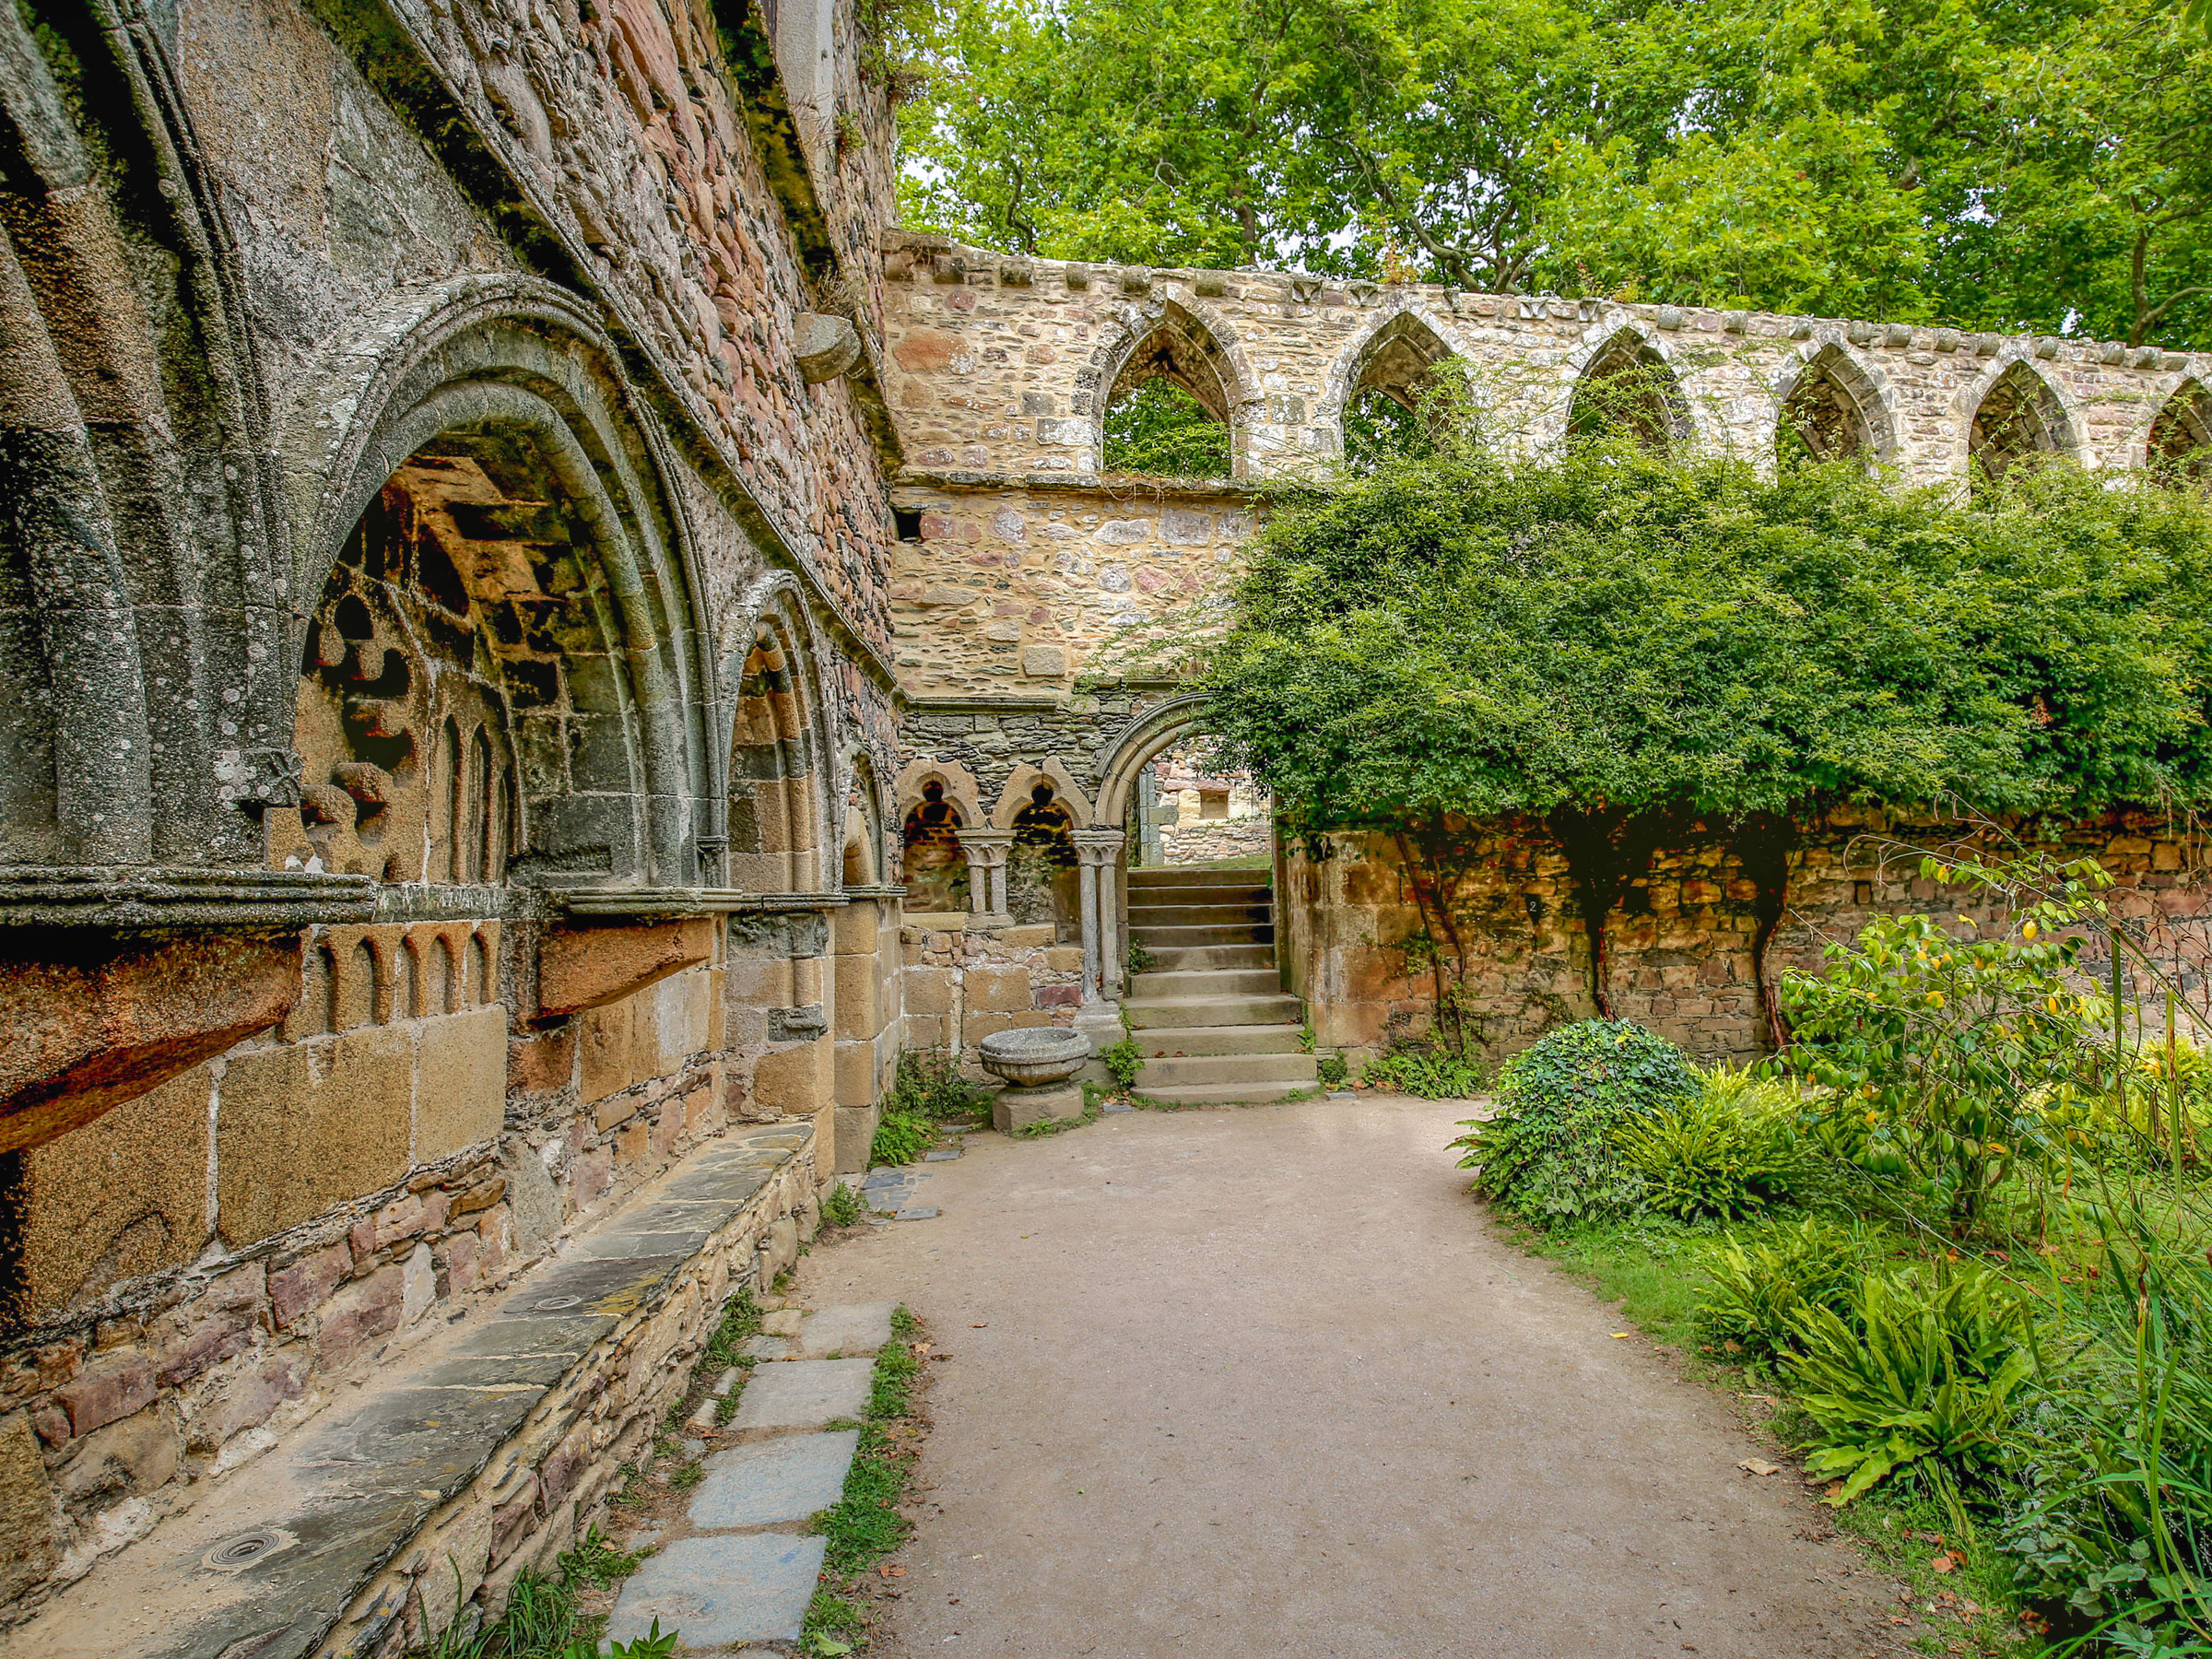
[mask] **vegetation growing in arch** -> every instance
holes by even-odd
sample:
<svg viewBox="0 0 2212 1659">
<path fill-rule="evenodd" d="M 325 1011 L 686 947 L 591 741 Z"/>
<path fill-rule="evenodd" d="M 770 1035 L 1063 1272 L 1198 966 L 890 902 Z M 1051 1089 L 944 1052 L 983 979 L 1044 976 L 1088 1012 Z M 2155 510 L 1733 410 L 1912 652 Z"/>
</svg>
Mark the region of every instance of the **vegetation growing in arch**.
<svg viewBox="0 0 2212 1659">
<path fill-rule="evenodd" d="M 2182 491 L 2111 488 L 2067 467 L 2020 469 L 1964 506 L 1934 492 L 1889 494 L 1853 464 L 1804 465 L 1770 478 L 1734 459 L 1667 459 L 1618 437 L 1573 445 L 1555 461 L 1516 461 L 1448 439 L 1360 477 L 1285 497 L 1254 543 L 1227 633 L 1207 651 L 1205 722 L 1232 764 L 1255 772 L 1290 831 L 1368 830 L 1396 839 L 1423 919 L 1444 1039 L 1465 1045 L 1455 986 L 1467 967 L 1456 893 L 1480 820 L 1522 818 L 1564 850 L 1590 945 L 1593 999 L 1607 1013 L 1606 922 L 1659 848 L 1697 835 L 1728 841 L 1757 891 L 1754 966 L 1784 911 L 1795 824 L 1841 801 L 2077 814 L 2124 803 L 2201 803 L 2212 790 L 2206 688 L 2212 688 L 2212 506 Z"/>
</svg>

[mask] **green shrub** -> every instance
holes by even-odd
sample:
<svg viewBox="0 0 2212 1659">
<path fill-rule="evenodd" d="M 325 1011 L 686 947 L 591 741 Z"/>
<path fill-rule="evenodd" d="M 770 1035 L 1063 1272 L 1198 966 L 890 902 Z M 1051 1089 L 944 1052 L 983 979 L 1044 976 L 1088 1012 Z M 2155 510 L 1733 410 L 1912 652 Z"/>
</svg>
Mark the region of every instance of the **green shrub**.
<svg viewBox="0 0 2212 1659">
<path fill-rule="evenodd" d="M 971 1121 L 988 1115 L 992 1099 L 991 1091 L 960 1073 L 956 1057 L 944 1049 L 901 1051 L 892 1087 L 883 1100 L 884 1112 L 934 1121 Z"/>
<path fill-rule="evenodd" d="M 1487 1081 L 1483 1066 L 1453 1053 L 1439 1043 L 1417 1042 L 1399 1046 L 1366 1064 L 1362 1080 L 1369 1086 L 1430 1100 L 1465 1099 L 1480 1092 Z"/>
<path fill-rule="evenodd" d="M 866 1205 L 854 1188 L 841 1180 L 833 1182 L 821 1202 L 821 1221 L 825 1227 L 841 1228 L 853 1226 L 863 1220 L 867 1213 Z"/>
<path fill-rule="evenodd" d="M 1806 1308 L 1848 1309 L 1870 1248 L 1864 1232 L 1814 1216 L 1790 1223 L 1774 1223 L 1749 1235 L 1713 1246 L 1700 1261 L 1709 1285 L 1692 1311 L 1692 1319 L 1707 1345 L 1754 1360 L 1771 1360 L 1788 1349 L 1792 1341 L 1791 1320 Z"/>
<path fill-rule="evenodd" d="M 1806 1306 L 1787 1320 L 1797 1351 L 1784 1357 L 1817 1433 L 1807 1472 L 1843 1482 L 1832 1501 L 1840 1505 L 1900 1471 L 1923 1472 L 1932 1480 L 1985 1474 L 1994 1463 L 2017 1391 L 2033 1364 L 2021 1304 L 1998 1277 L 1980 1269 L 1961 1269 L 1932 1286 L 1922 1273 L 1876 1273 L 1864 1276 L 1845 1314 L 1828 1307 Z"/>
<path fill-rule="evenodd" d="M 924 1118 L 892 1111 L 887 1107 L 879 1120 L 870 1151 L 871 1163 L 881 1165 L 902 1165 L 915 1161 L 935 1144 L 936 1132 L 935 1124 Z"/>
<path fill-rule="evenodd" d="M 1121 1040 L 1100 1052 L 1099 1056 L 1113 1078 L 1117 1087 L 1124 1091 L 1134 1088 L 1145 1057 L 1141 1049 L 1132 1037 L 1124 1035 Z"/>
<path fill-rule="evenodd" d="M 1803 1183 L 1807 1154 L 1799 1145 L 1793 1123 L 1794 1099 L 1784 1087 L 1725 1066 L 1701 1073 L 1696 1091 L 1644 1118 L 1622 1124 L 1618 1138 L 1621 1157 L 1644 1179 L 1646 1206 L 1684 1221 L 1747 1219 L 1794 1195 Z"/>
<path fill-rule="evenodd" d="M 2018 1481 L 1998 1532 L 1998 1547 L 2017 1559 L 2016 1583 L 2030 1598 L 2066 1602 L 2078 1615 L 2104 1625 L 2113 1648 L 2140 1654 L 2205 1653 L 2212 1635 L 2212 1277 L 2203 1261 L 2158 1237 L 2132 1212 L 2105 1250 L 2104 1281 L 2116 1288 L 2073 1300 L 2070 1324 L 2085 1338 L 2035 1386 L 2016 1424 L 2011 1449 Z"/>
<path fill-rule="evenodd" d="M 1316 1061 L 1317 1078 L 1324 1088 L 1336 1089 L 1343 1088 L 1348 1080 L 1348 1064 L 1341 1053 L 1333 1052 L 1318 1054 Z"/>
<path fill-rule="evenodd" d="M 1464 1124 L 1470 1132 L 1452 1145 L 1465 1153 L 1459 1167 L 1476 1171 L 1475 1190 L 1535 1224 L 1548 1226 L 1582 1218 L 1630 1214 L 1641 1206 L 1647 1186 L 1641 1175 L 1620 1157 L 1614 1145 L 1620 1128 L 1696 1091 L 1698 1079 L 1680 1050 L 1631 1022 L 1590 1020 L 1557 1029 L 1506 1064 L 1497 1078 L 1498 1111 L 1492 1118 Z"/>
</svg>

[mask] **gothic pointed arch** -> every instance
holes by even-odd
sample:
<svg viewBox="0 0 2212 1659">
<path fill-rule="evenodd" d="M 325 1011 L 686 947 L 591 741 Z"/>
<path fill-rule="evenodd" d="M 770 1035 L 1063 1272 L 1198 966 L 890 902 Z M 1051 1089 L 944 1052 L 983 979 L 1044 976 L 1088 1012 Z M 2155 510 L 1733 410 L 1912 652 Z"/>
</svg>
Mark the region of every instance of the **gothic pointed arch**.
<svg viewBox="0 0 2212 1659">
<path fill-rule="evenodd" d="M 2077 452 L 2072 422 L 2057 390 L 2023 358 L 2016 358 L 1996 371 L 1973 401 L 1967 436 L 1967 457 L 1971 479 L 1977 485 L 1996 480 L 2017 465 L 2036 464 Z"/>
<path fill-rule="evenodd" d="M 1818 461 L 1854 460 L 1864 465 L 1884 459 L 1896 449 L 1895 425 L 1879 382 L 1841 341 L 1830 339 L 1786 372 L 1777 386 L 1776 443 L 1784 457 L 1794 454 Z"/>
<path fill-rule="evenodd" d="M 2142 461 L 2162 478 L 2203 488 L 2212 487 L 2212 391 L 2194 377 L 2183 380 L 2162 404 L 2149 424 Z"/>
<path fill-rule="evenodd" d="M 292 561 L 303 720 L 312 680 L 337 711 L 322 721 L 328 751 L 301 755 L 308 786 L 350 789 L 339 771 L 365 762 L 417 791 L 425 774 L 393 771 L 442 743 L 446 713 L 422 700 L 429 686 L 474 687 L 481 703 L 451 712 L 461 740 L 460 799 L 500 806 L 498 779 L 482 796 L 465 771 L 488 754 L 508 767 L 504 862 L 574 884 L 689 885 L 700 880 L 700 841 L 712 840 L 723 761 L 710 733 L 714 679 L 688 531 L 665 482 L 664 440 L 617 370 L 611 346 L 562 290 L 527 277 L 470 278 L 400 302 L 324 354 L 292 407 L 283 450 L 297 535 Z M 346 629 L 368 612 L 367 652 Z M 481 806 L 456 806 L 471 836 Z M 465 850 L 457 869 L 482 867 Z M 312 800 L 302 830 L 314 838 Z"/>
<path fill-rule="evenodd" d="M 1570 403 L 1566 437 L 1571 441 L 1625 438 L 1646 449 L 1664 451 L 1692 439 L 1693 428 L 1688 403 L 1665 353 L 1638 327 L 1624 324 L 1600 341 L 1583 360 Z"/>
<path fill-rule="evenodd" d="M 0 672 L 12 690 L 0 715 L 0 864 L 233 865 L 260 861 L 262 803 L 288 796 L 289 676 L 286 669 L 278 524 L 267 478 L 265 410 L 232 248 L 156 29 L 109 0 L 0 14 Z"/>
<path fill-rule="evenodd" d="M 744 607 L 749 620 L 727 653 L 725 672 L 733 700 L 728 772 L 727 865 L 731 885 L 751 892 L 813 892 L 833 888 L 842 861 L 841 805 L 833 797 L 830 764 L 835 753 L 829 691 L 822 674 L 823 653 L 795 581 L 781 575 L 765 579 Z"/>
<path fill-rule="evenodd" d="M 1332 367 L 1318 418 L 1336 426 L 1341 451 L 1357 469 L 1412 442 L 1420 398 L 1434 385 L 1437 368 L 1457 355 L 1434 322 L 1409 305 L 1381 320 L 1347 345 Z"/>
<path fill-rule="evenodd" d="M 1019 815 L 1032 804 L 1035 790 L 1041 784 L 1051 789 L 1054 799 L 1070 814 L 1074 829 L 1087 829 L 1092 827 L 1092 809 L 1065 760 L 1054 755 L 1037 764 L 1025 763 L 1015 767 L 992 810 L 989 824 L 997 829 L 1015 829 Z"/>
<path fill-rule="evenodd" d="M 1124 309 L 1078 376 L 1077 414 L 1088 413 L 1092 422 L 1091 465 L 1095 470 L 1111 470 L 1114 460 L 1107 453 L 1108 412 L 1155 382 L 1188 400 L 1224 429 L 1226 476 L 1241 476 L 1248 406 L 1258 400 L 1256 385 L 1231 323 L 1210 308 L 1161 296 Z"/>
</svg>

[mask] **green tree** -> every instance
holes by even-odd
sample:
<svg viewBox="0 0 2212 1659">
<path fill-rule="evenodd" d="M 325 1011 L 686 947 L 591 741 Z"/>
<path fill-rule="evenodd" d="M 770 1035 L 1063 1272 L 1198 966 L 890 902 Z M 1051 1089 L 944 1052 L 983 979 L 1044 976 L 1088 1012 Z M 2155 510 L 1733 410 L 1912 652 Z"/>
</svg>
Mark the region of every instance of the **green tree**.
<svg viewBox="0 0 2212 1659">
<path fill-rule="evenodd" d="M 2212 790 L 2206 700 L 2212 689 L 2212 508 L 2192 496 L 2153 488 L 2114 489 L 2065 468 L 2019 478 L 1964 508 L 1933 493 L 1892 495 L 1852 466 L 1802 466 L 1768 479 L 1733 460 L 1673 463 L 1618 440 L 1583 445 L 1556 463 L 1513 462 L 1454 444 L 1279 503 L 1255 540 L 1227 633 L 1206 647 L 1206 721 L 1230 764 L 1257 773 L 1291 831 L 1354 830 L 1397 837 L 1437 950 L 1458 957 L 1452 888 L 1475 820 L 1533 818 L 1564 849 L 1593 946 L 1594 993 L 1606 1008 L 1604 919 L 1652 857 L 1695 821 L 1737 842 L 1767 935 L 1782 914 L 1791 824 L 1841 800 L 2077 813 L 2121 802 L 2201 802 Z"/>
</svg>

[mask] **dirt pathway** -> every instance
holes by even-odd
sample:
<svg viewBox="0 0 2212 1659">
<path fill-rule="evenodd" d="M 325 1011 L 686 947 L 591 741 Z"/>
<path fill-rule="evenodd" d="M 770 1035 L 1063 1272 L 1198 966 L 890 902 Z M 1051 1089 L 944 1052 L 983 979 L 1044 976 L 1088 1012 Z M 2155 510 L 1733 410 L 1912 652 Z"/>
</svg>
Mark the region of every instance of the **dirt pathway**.
<svg viewBox="0 0 2212 1659">
<path fill-rule="evenodd" d="M 1469 1198 L 1446 1150 L 1455 1108 L 1406 1100 L 1119 1115 L 1041 1143 L 978 1135 L 961 1160 L 931 1166 L 924 1196 L 939 1218 L 890 1225 L 809 1260 L 804 1283 L 817 1300 L 905 1300 L 954 1357 L 936 1368 L 927 1512 L 907 1560 L 893 1650 L 1022 1659 L 1205 1655 L 1208 1659 L 1791 1659 L 1891 1653 L 1889 1583 L 1867 1573 L 1785 1474 L 1755 1479 L 1734 1466 L 1754 1452 L 1720 1399 L 1683 1381 L 1584 1288 L 1510 1247 Z"/>
</svg>

